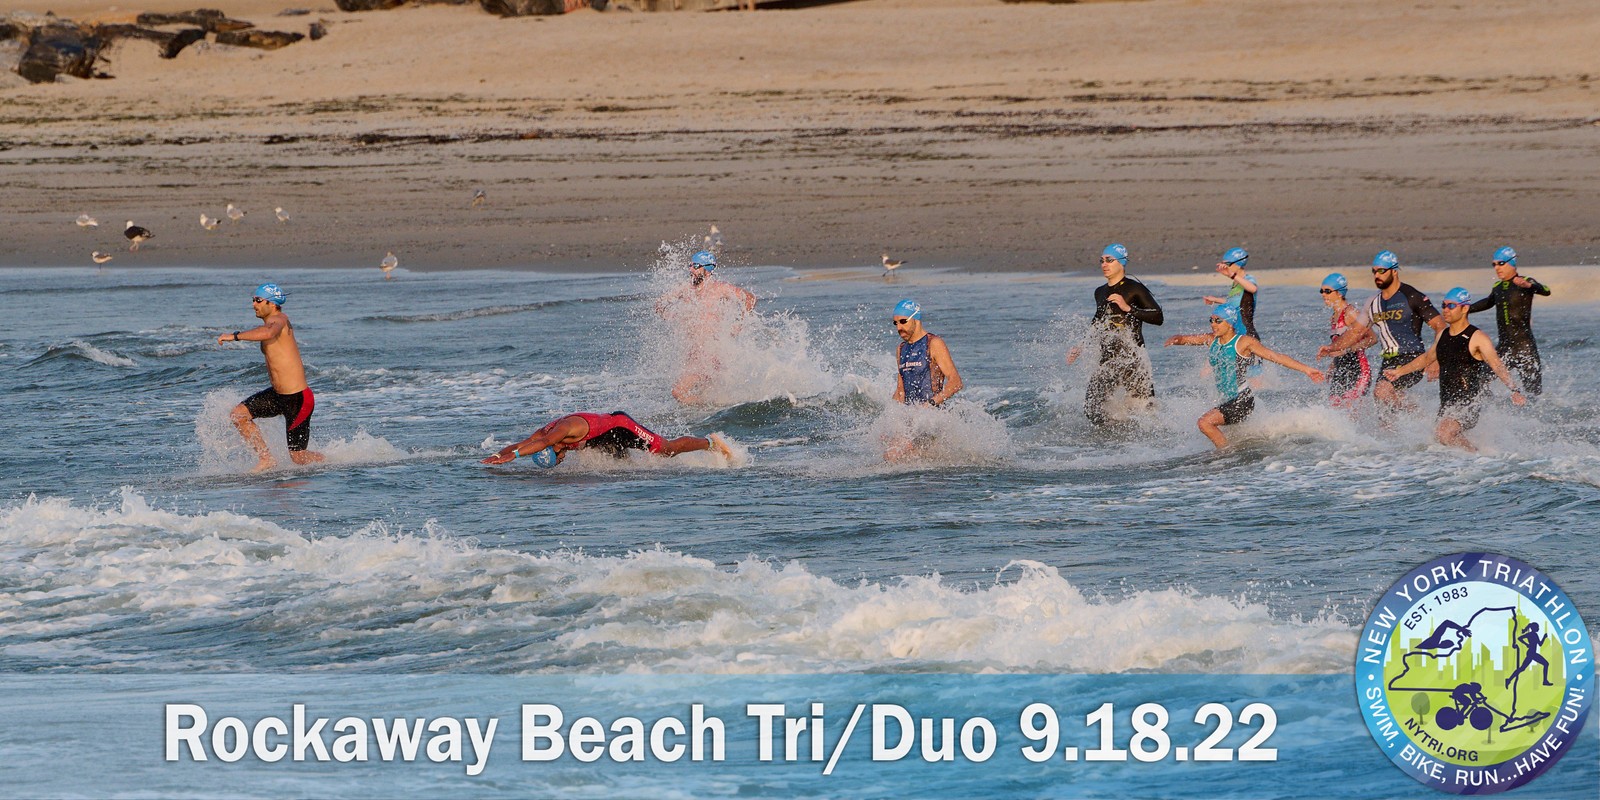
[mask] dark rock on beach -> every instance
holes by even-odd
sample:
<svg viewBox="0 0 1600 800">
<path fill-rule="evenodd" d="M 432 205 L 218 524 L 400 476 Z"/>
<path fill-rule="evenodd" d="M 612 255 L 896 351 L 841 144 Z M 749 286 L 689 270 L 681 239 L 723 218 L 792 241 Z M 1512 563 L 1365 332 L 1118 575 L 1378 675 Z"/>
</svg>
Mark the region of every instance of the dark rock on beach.
<svg viewBox="0 0 1600 800">
<path fill-rule="evenodd" d="M 384 10 L 393 9 L 405 4 L 406 0 L 336 0 L 336 5 L 340 11 L 349 12 Z"/>
<path fill-rule="evenodd" d="M 137 24 L 147 26 L 185 25 L 197 26 L 210 33 L 242 30 L 253 28 L 254 24 L 246 21 L 230 19 L 222 11 L 214 9 L 198 9 L 174 14 L 154 13 L 142 13 L 137 16 Z"/>
<path fill-rule="evenodd" d="M 256 48 L 268 50 L 278 49 L 305 38 L 305 34 L 294 32 L 266 31 L 253 29 L 241 31 L 226 31 L 217 33 L 215 40 L 218 44 Z"/>
<path fill-rule="evenodd" d="M 161 57 L 167 59 L 175 58 L 184 48 L 205 38 L 206 31 L 199 28 L 190 28 L 175 32 L 166 32 L 132 25 L 117 24 L 97 26 L 96 33 L 108 42 L 123 38 L 141 39 L 155 42 L 161 49 Z"/>
<path fill-rule="evenodd" d="M 53 22 L 33 28 L 28 35 L 28 46 L 18 64 L 17 71 L 24 78 L 33 83 L 53 82 L 61 73 L 81 78 L 105 77 L 96 71 L 95 66 L 107 41 L 96 34 L 94 29 L 67 22 Z"/>
<path fill-rule="evenodd" d="M 503 17 L 555 15 L 563 14 L 588 4 L 577 0 L 478 0 L 484 11 Z"/>
</svg>

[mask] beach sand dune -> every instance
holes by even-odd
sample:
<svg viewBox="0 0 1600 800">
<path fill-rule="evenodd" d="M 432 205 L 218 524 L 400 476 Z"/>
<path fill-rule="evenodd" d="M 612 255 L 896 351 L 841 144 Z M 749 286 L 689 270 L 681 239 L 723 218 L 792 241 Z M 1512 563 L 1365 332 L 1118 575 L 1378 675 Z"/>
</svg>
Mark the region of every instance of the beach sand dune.
<svg viewBox="0 0 1600 800">
<path fill-rule="evenodd" d="M 128 265 L 371 265 L 387 251 L 405 252 L 407 269 L 465 267 L 642 268 L 661 242 L 700 234 L 715 221 L 727 235 L 731 263 L 871 266 L 886 249 L 925 268 L 1084 269 L 1108 240 L 1128 244 L 1138 271 L 1184 271 L 1242 243 L 1264 269 L 1360 263 L 1387 247 L 1412 264 L 1481 266 L 1499 243 L 1514 243 L 1527 264 L 1592 264 L 1600 255 L 1593 213 L 1600 199 L 1600 19 L 1589 0 L 1447 5 L 1347 0 L 1176 0 L 1058 5 L 954 0 L 874 0 L 800 10 L 705 14 L 575 13 L 559 18 L 497 19 L 472 7 L 422 6 L 373 13 L 276 16 L 292 3 L 246 0 L 225 9 L 266 29 L 299 30 L 321 19 L 329 36 L 268 53 L 209 44 L 162 61 L 148 42 L 124 41 L 110 52 L 110 79 L 29 86 L 13 73 L 0 78 L 0 208 L 9 223 L 5 265 L 76 265 L 117 232 L 74 227 L 78 213 L 140 221 L 159 233 Z M 262 213 L 213 233 L 191 222 L 232 202 L 249 209 L 294 208 L 288 225 Z M 112 21 L 135 13 L 84 0 L 51 3 L 61 17 Z M 139 10 L 182 11 L 195 3 L 149 0 Z M 475 209 L 469 199 L 480 186 L 493 201 Z"/>
</svg>

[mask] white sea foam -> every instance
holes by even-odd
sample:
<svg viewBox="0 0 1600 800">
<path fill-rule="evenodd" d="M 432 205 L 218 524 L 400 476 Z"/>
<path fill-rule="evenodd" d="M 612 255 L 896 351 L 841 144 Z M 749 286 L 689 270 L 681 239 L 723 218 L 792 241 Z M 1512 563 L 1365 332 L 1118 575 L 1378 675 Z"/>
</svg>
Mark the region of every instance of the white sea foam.
<svg viewBox="0 0 1600 800">
<path fill-rule="evenodd" d="M 647 278 L 646 304 L 634 318 L 640 329 L 638 362 L 625 367 L 649 381 L 665 381 L 682 403 L 723 406 L 787 396 L 810 396 L 828 391 L 836 381 L 812 349 L 809 322 L 795 314 L 767 309 L 759 301 L 754 311 L 747 311 L 739 296 L 729 291 L 716 296 L 696 296 L 691 288 L 687 266 L 692 245 L 665 246 Z M 713 284 L 734 282 L 725 268 L 706 279 Z"/>
<path fill-rule="evenodd" d="M 411 533 L 376 522 L 355 531 L 314 536 L 230 511 L 186 514 L 152 508 L 138 493 L 125 489 L 112 507 L 86 507 L 55 499 L 31 499 L 0 509 L 0 602 L 14 634 L 3 657 L 88 667 L 136 664 L 169 668 L 259 668 L 256 657 L 321 669 L 334 662 L 358 667 L 374 657 L 392 668 L 447 657 L 448 668 L 517 671 L 776 673 L 878 670 L 1119 672 L 1134 671 L 1309 673 L 1346 671 L 1356 632 L 1339 621 L 1278 619 L 1265 605 L 1165 588 L 1132 592 L 1122 599 L 1089 598 L 1051 566 L 1013 561 L 988 585 L 954 585 L 933 574 L 845 584 L 810 572 L 802 563 L 747 559 L 730 568 L 659 548 L 609 558 L 568 551 L 537 555 L 472 545 L 431 528 Z M 158 632 L 171 646 L 151 651 L 138 643 Z M 229 637 L 252 636 L 250 648 L 229 648 Z"/>
<path fill-rule="evenodd" d="M 207 393 L 194 423 L 197 440 L 201 447 L 198 466 L 201 475 L 226 475 L 246 473 L 257 464 L 256 455 L 246 444 L 231 420 L 231 410 L 244 399 L 237 390 L 221 389 Z M 405 450 L 360 428 L 347 437 L 317 433 L 315 424 L 310 449 L 326 457 L 321 466 L 387 463 L 447 456 L 452 451 L 439 449 Z M 279 470 L 289 471 L 318 467 L 318 465 L 296 466 L 290 457 L 284 433 L 285 421 L 281 416 L 254 420 Z"/>
</svg>

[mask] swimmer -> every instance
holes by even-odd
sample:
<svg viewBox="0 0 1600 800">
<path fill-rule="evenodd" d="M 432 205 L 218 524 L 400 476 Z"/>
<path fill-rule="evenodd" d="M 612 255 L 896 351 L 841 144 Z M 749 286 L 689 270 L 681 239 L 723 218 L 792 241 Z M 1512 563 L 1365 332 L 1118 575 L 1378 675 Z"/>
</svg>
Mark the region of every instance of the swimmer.
<svg viewBox="0 0 1600 800">
<path fill-rule="evenodd" d="M 740 317 L 754 310 L 757 298 L 748 291 L 721 280 L 715 276 L 716 258 L 710 251 L 703 250 L 692 254 L 689 266 L 691 282 L 671 292 L 657 305 L 657 311 L 676 326 L 675 333 L 687 341 L 689 349 L 685 359 L 684 369 L 671 393 L 680 403 L 689 404 L 700 402 L 707 382 L 723 367 L 708 343 L 731 336 L 726 324 L 729 316 Z"/>
<path fill-rule="evenodd" d="M 1507 245 L 1496 251 L 1492 258 L 1492 265 L 1498 280 L 1489 295 L 1473 303 L 1468 312 L 1473 313 L 1495 308 L 1498 331 L 1497 351 L 1529 397 L 1537 397 L 1542 391 L 1542 365 L 1536 342 L 1531 330 L 1531 311 L 1534 295 L 1550 297 L 1551 290 L 1536 280 L 1517 274 L 1517 252 Z"/>
<path fill-rule="evenodd" d="M 1244 329 L 1243 334 L 1260 339 L 1254 324 L 1254 315 L 1259 287 L 1253 275 L 1246 274 L 1245 269 L 1250 255 L 1242 248 L 1236 247 L 1227 251 L 1216 265 L 1216 272 L 1232 281 L 1226 296 L 1204 296 L 1203 301 L 1209 305 L 1230 305 L 1239 310 Z"/>
<path fill-rule="evenodd" d="M 1484 403 L 1485 376 L 1482 368 L 1485 364 L 1510 389 L 1513 403 L 1521 407 L 1527 400 L 1513 381 L 1486 334 L 1468 322 L 1468 312 L 1471 302 L 1470 294 L 1465 288 L 1455 287 L 1445 295 L 1443 317 L 1449 326 L 1438 335 L 1432 348 L 1414 360 L 1398 368 L 1385 370 L 1385 377 L 1395 380 L 1435 363 L 1439 365 L 1440 404 L 1436 437 L 1439 443 L 1475 452 L 1475 448 L 1465 437 L 1465 433 L 1476 425 Z"/>
<path fill-rule="evenodd" d="M 1348 326 L 1347 330 L 1333 342 L 1320 348 L 1317 355 L 1321 358 L 1354 348 L 1371 333 L 1376 334 L 1383 348 L 1382 375 L 1374 387 L 1374 395 L 1378 403 L 1381 425 L 1391 428 L 1393 414 L 1399 410 L 1413 408 L 1403 391 L 1421 381 L 1423 375 L 1414 371 L 1397 369 L 1419 358 L 1427 349 L 1420 332 L 1424 322 L 1436 331 L 1444 330 L 1444 322 L 1426 295 L 1399 280 L 1400 262 L 1393 252 L 1384 249 L 1372 261 L 1373 281 L 1379 292 Z M 1392 370 L 1403 377 L 1393 379 L 1386 377 Z"/>
<path fill-rule="evenodd" d="M 938 407 L 961 390 L 963 383 L 943 338 L 926 331 L 922 324 L 920 305 L 910 299 L 904 299 L 895 306 L 892 313 L 892 322 L 902 342 L 897 349 L 897 382 L 893 396 L 896 401 L 909 405 L 924 404 Z"/>
<path fill-rule="evenodd" d="M 1330 405 L 1353 410 L 1358 402 L 1371 389 L 1372 373 L 1364 350 L 1377 342 L 1377 336 L 1369 331 L 1367 335 L 1350 346 L 1331 352 L 1333 361 L 1327 373 Z M 1331 344 L 1339 341 L 1357 317 L 1356 307 L 1347 302 L 1348 281 L 1341 273 L 1331 273 L 1323 279 L 1319 290 L 1325 305 L 1334 311 L 1330 322 Z"/>
<path fill-rule="evenodd" d="M 269 372 L 270 386 L 243 401 L 232 409 L 231 419 L 246 443 L 258 455 L 258 462 L 253 471 L 258 472 L 273 468 L 275 463 L 254 419 L 279 416 L 285 417 L 285 433 L 290 458 L 295 464 L 305 465 L 324 461 L 324 455 L 309 450 L 310 422 L 315 406 L 315 398 L 306 381 L 304 367 L 289 318 L 281 311 L 287 294 L 275 284 L 267 283 L 258 287 L 252 295 L 254 315 L 264 323 L 257 327 L 218 336 L 217 343 L 245 341 L 259 342 Z"/>
<path fill-rule="evenodd" d="M 525 440 L 501 449 L 495 454 L 482 459 L 481 463 L 495 465 L 508 463 L 520 457 L 529 457 L 540 468 L 553 468 L 572 450 L 587 448 L 599 450 L 620 459 L 625 457 L 628 450 L 639 450 L 667 458 L 689 452 L 714 450 L 728 460 L 733 455 L 727 444 L 716 433 L 708 438 L 685 436 L 668 440 L 646 428 L 621 410 L 608 414 L 578 412 L 561 417 L 547 424 Z"/>
<path fill-rule="evenodd" d="M 1095 332 L 1100 351 L 1098 364 L 1088 381 L 1084 405 L 1085 416 L 1095 425 L 1109 425 L 1115 420 L 1107 408 L 1107 400 L 1115 389 L 1122 387 L 1129 397 L 1142 405 L 1148 406 L 1155 394 L 1150 364 L 1144 353 L 1143 324 L 1162 325 L 1164 318 L 1162 310 L 1145 285 L 1125 274 L 1129 258 L 1127 248 L 1120 244 L 1111 244 L 1103 250 L 1099 263 L 1106 283 L 1095 290 L 1096 309 L 1091 325 Z M 1069 367 L 1080 357 L 1083 347 L 1072 347 L 1065 358 Z"/>
<path fill-rule="evenodd" d="M 1271 350 L 1249 335 L 1242 333 L 1243 325 L 1238 309 L 1225 304 L 1217 307 L 1210 318 L 1211 333 L 1171 336 L 1165 345 L 1209 345 L 1209 361 L 1223 402 L 1200 417 L 1196 425 L 1218 450 L 1225 449 L 1228 443 L 1220 427 L 1240 423 L 1253 412 L 1255 403 L 1249 384 L 1244 375 L 1244 359 L 1254 356 L 1303 373 L 1317 384 L 1325 380 L 1323 373 L 1290 357 Z"/>
</svg>

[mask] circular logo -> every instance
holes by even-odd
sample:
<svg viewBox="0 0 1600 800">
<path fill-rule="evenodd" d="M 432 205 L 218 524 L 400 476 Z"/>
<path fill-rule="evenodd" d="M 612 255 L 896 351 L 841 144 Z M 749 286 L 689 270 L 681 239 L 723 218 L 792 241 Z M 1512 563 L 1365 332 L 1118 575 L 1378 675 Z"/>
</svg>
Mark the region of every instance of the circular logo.
<svg viewBox="0 0 1600 800">
<path fill-rule="evenodd" d="M 1553 766 L 1570 748 L 1583 726 L 1591 705 L 1595 656 L 1584 624 L 1570 598 L 1547 576 L 1521 561 L 1499 554 L 1462 553 L 1439 558 L 1406 574 L 1383 595 L 1366 622 L 1358 647 L 1355 678 L 1359 704 L 1368 728 L 1380 748 L 1403 771 L 1426 786 L 1458 794 L 1493 794 L 1525 785 Z"/>
</svg>

